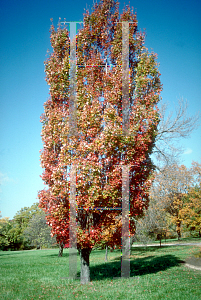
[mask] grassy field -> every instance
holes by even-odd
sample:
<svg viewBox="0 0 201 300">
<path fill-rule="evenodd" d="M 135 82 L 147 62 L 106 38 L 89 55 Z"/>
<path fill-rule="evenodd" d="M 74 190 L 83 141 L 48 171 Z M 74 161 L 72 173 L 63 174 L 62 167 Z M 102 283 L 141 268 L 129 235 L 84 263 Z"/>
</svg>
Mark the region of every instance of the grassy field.
<svg viewBox="0 0 201 300">
<path fill-rule="evenodd" d="M 79 280 L 61 279 L 63 277 L 68 277 L 68 265 L 69 261 L 68 252 L 65 248 L 63 257 L 58 258 L 58 249 L 50 250 L 36 250 L 9 252 L 0 252 L 0 266 L 1 270 L 0 293 L 0 299 L 25 299 L 29 300 L 40 299 L 50 300 L 59 299 L 127 299 L 172 299 L 176 300 L 189 299 L 201 299 L 201 271 L 190 269 L 185 266 L 183 262 L 186 258 L 199 252 L 200 248 L 196 246 L 156 247 L 150 247 L 132 248 L 131 267 L 131 275 L 129 279 L 113 278 L 121 276 L 121 260 L 120 251 L 109 252 L 108 257 L 108 262 L 104 262 L 105 250 L 97 250 L 93 251 L 90 258 L 91 270 L 91 283 L 87 285 L 81 285 Z M 79 274 L 79 258 L 78 260 L 78 276 Z"/>
<path fill-rule="evenodd" d="M 177 238 L 173 239 L 162 239 L 161 242 L 162 246 L 164 244 L 175 244 L 192 243 L 201 243 L 201 238 L 199 237 L 188 237 L 184 238 L 181 238 L 179 241 Z M 159 246 L 160 242 L 159 240 L 156 241 L 152 240 L 154 241 L 149 240 L 151 241 L 147 243 L 150 244 L 158 244 Z M 139 244 L 139 242 L 134 242 L 133 245 L 135 245 Z"/>
</svg>

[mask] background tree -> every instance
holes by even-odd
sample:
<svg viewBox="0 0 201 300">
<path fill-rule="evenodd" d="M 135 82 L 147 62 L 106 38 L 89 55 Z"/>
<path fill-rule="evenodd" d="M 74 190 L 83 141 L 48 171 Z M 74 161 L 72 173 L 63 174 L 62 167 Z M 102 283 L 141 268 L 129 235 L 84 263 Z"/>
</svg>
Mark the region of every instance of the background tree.
<svg viewBox="0 0 201 300">
<path fill-rule="evenodd" d="M 161 241 L 163 237 L 166 237 L 166 233 L 168 229 L 169 225 L 167 214 L 164 208 L 162 204 L 161 206 L 161 202 L 157 202 L 158 199 L 152 198 L 153 195 L 151 194 L 149 205 L 148 209 L 145 211 L 145 215 L 137 220 L 136 221 L 136 230 L 135 235 L 133 241 L 136 241 L 146 245 L 154 239 L 155 240 L 156 239 L 160 240 L 160 244 L 161 246 Z"/>
<path fill-rule="evenodd" d="M 26 239 L 29 240 L 31 246 L 33 246 L 42 249 L 42 247 L 51 247 L 54 242 L 55 244 L 56 240 L 51 237 L 51 231 L 49 227 L 46 223 L 46 217 L 45 213 L 41 210 L 34 214 L 27 225 L 27 226 L 23 233 Z"/>
<path fill-rule="evenodd" d="M 57 241 L 50 236 L 50 229 L 46 222 L 45 213 L 38 207 L 38 203 L 34 203 L 31 207 L 25 207 L 16 213 L 13 219 L 9 221 L 9 218 L 0 218 L 0 248 L 3 250 L 19 250 L 28 249 L 39 246 L 39 247 L 44 246 L 53 246 L 51 245 Z"/>
<path fill-rule="evenodd" d="M 186 229 L 192 233 L 193 232 L 198 232 L 200 237 L 201 237 L 201 164 L 197 162 L 193 162 L 192 164 L 191 171 L 193 175 L 194 179 L 194 185 L 189 188 L 188 194 L 185 194 L 184 199 L 184 203 L 183 207 L 180 212 L 180 217 L 182 218 L 183 222 L 186 227 Z"/>
<path fill-rule="evenodd" d="M 194 181 L 196 185 L 200 185 L 201 183 L 201 163 L 193 161 L 192 162 L 191 170 L 195 179 L 194 180 Z"/>
<path fill-rule="evenodd" d="M 38 203 L 34 203 L 31 207 L 25 207 L 19 210 L 14 216 L 12 221 L 12 227 L 9 232 L 10 235 L 12 240 L 15 245 L 15 249 L 24 249 L 28 247 L 29 247 L 29 243 L 27 239 L 26 239 L 24 235 L 24 231 L 28 225 L 29 222 L 31 218 L 41 210 L 38 206 Z"/>
<path fill-rule="evenodd" d="M 121 212 L 117 210 L 109 211 L 102 209 L 97 210 L 96 207 L 111 207 L 116 208 L 122 206 L 122 165 L 128 165 L 130 169 L 130 226 L 131 234 L 135 233 L 135 217 L 143 214 L 143 210 L 147 208 L 149 200 L 149 191 L 154 167 L 150 158 L 154 146 L 159 118 L 157 106 L 161 90 L 160 75 L 157 68 L 156 57 L 154 53 L 149 54 L 144 45 L 144 35 L 137 30 L 137 21 L 136 16 L 128 6 L 120 16 L 117 4 L 114 0 L 104 0 L 94 6 L 91 14 L 87 11 L 84 17 L 84 24 L 77 37 L 77 123 L 76 134 L 72 135 L 69 125 L 70 113 L 69 84 L 69 35 L 67 30 L 59 25 L 57 32 L 52 25 L 51 32 L 51 41 L 53 52 L 45 63 L 47 80 L 50 87 L 50 98 L 45 104 L 45 112 L 42 117 L 43 128 L 42 133 L 44 148 L 41 154 L 41 162 L 44 169 L 42 177 L 48 188 L 39 193 L 40 205 L 47 213 L 47 218 L 53 234 L 57 235 L 57 241 L 69 241 L 69 221 L 70 167 L 77 166 L 77 245 L 81 258 L 81 282 L 85 283 L 90 280 L 89 265 L 89 256 L 93 247 L 102 240 L 106 231 L 110 232 Z M 130 21 L 129 44 L 130 95 L 129 102 L 130 117 L 129 121 L 130 127 L 126 136 L 122 134 L 122 36 L 122 21 Z M 110 67 L 106 66 L 109 61 Z"/>
<path fill-rule="evenodd" d="M 3 217 L 0 214 L 0 249 L 3 250 L 7 250 L 9 248 L 10 244 L 9 229 L 10 231 L 11 225 L 8 217 L 1 218 Z"/>
<path fill-rule="evenodd" d="M 201 237 L 201 187 L 199 186 L 195 186 L 197 187 L 192 187 L 187 195 L 185 195 L 184 200 L 184 205 L 180 212 L 180 217 L 182 218 L 183 222 L 186 227 L 186 229 L 192 233 L 193 232 L 198 232 L 200 237 Z"/>
<path fill-rule="evenodd" d="M 179 240 L 181 236 L 181 226 L 182 220 L 181 215 L 181 211 L 184 205 L 184 195 L 188 194 L 189 189 L 192 185 L 194 180 L 192 172 L 183 165 L 179 166 L 179 165 L 174 164 L 172 165 L 168 165 L 160 171 L 156 173 L 154 184 L 152 187 L 152 196 L 159 206 L 162 207 L 169 216 L 172 222 L 175 226 L 178 237 Z"/>
<path fill-rule="evenodd" d="M 182 147 L 181 147 L 179 142 L 181 138 L 188 138 L 193 131 L 199 126 L 200 118 L 200 114 L 198 113 L 193 116 L 188 116 L 188 103 L 183 98 L 179 99 L 174 111 L 171 111 L 168 115 L 168 103 L 161 102 L 159 107 L 160 115 L 160 122 L 158 126 L 158 134 L 156 138 L 155 148 L 153 152 L 156 159 L 156 163 L 158 170 L 165 165 L 176 163 L 177 164 L 180 156 L 183 151 Z"/>
<path fill-rule="evenodd" d="M 12 220 L 9 220 L 9 218 L 4 218 L 0 219 L 0 232 L 1 246 L 2 250 L 19 250 L 28 249 L 32 248 L 28 239 L 24 232 L 28 226 L 31 219 L 35 216 L 40 215 L 45 213 L 38 207 L 38 203 L 34 203 L 31 207 L 25 207 L 16 213 Z M 49 231 L 48 224 L 44 225 Z"/>
</svg>

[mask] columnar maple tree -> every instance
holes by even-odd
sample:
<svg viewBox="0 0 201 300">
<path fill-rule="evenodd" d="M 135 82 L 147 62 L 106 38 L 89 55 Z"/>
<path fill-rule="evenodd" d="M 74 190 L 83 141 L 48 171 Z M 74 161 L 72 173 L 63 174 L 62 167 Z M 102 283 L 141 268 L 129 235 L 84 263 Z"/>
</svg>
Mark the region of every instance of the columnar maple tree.
<svg viewBox="0 0 201 300">
<path fill-rule="evenodd" d="M 46 79 L 50 87 L 50 98 L 44 105 L 45 111 L 41 119 L 43 124 L 42 135 L 44 147 L 41 153 L 41 163 L 44 170 L 42 177 L 48 188 L 39 192 L 40 206 L 48 213 L 47 222 L 51 226 L 52 234 L 57 236 L 57 241 L 68 242 L 69 238 L 69 220 L 70 176 L 71 166 L 76 166 L 77 238 L 77 247 L 81 256 L 82 268 L 86 267 L 88 272 L 81 271 L 81 283 L 89 282 L 89 256 L 92 249 L 108 232 L 112 239 L 114 231 L 116 241 L 121 242 L 121 210 L 95 209 L 99 207 L 109 207 L 116 208 L 122 206 L 122 165 L 129 165 L 130 169 L 129 175 L 130 181 L 129 189 L 130 203 L 130 233 L 135 234 L 135 217 L 143 214 L 143 210 L 148 207 L 150 186 L 154 167 L 150 158 L 157 133 L 157 127 L 159 120 L 159 115 L 157 107 L 161 90 L 160 75 L 154 52 L 150 54 L 144 45 L 144 35 L 137 30 L 137 17 L 130 8 L 126 7 L 120 16 L 119 12 L 118 3 L 112 0 L 104 0 L 94 5 L 92 13 L 86 12 L 84 16 L 83 28 L 77 33 L 77 69 L 76 134 L 70 134 L 70 109 L 69 105 L 70 71 L 69 58 L 70 42 L 69 33 L 66 27 L 60 24 L 56 31 L 52 24 L 51 31 L 51 42 L 53 51 L 45 63 Z M 127 135 L 122 134 L 122 21 L 129 22 L 129 61 L 130 79 L 129 102 L 129 127 Z"/>
</svg>

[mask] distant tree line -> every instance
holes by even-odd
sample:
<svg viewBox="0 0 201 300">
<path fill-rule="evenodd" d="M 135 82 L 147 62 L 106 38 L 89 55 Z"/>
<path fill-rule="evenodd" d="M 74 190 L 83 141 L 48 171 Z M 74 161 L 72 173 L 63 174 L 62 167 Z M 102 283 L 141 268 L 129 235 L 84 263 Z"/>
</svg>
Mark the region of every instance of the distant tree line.
<svg viewBox="0 0 201 300">
<path fill-rule="evenodd" d="M 44 212 L 38 207 L 38 203 L 34 203 L 31 207 L 25 207 L 16 213 L 12 220 L 6 217 L 2 219 L 0 215 L 0 250 L 23 250 L 36 248 L 40 249 L 43 247 L 51 247 L 56 243 L 56 239 L 51 236 L 51 231 L 49 227 L 46 223 L 46 217 Z"/>
</svg>

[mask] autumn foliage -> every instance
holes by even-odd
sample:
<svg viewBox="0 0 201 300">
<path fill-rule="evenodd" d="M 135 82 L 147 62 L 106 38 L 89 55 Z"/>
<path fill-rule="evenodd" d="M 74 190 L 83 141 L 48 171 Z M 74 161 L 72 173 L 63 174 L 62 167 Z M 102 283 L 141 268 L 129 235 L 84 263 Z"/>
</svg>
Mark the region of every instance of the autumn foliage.
<svg viewBox="0 0 201 300">
<path fill-rule="evenodd" d="M 183 200 L 184 204 L 180 212 L 180 216 L 183 222 L 184 228 L 185 229 L 186 229 L 192 233 L 194 232 L 198 232 L 200 237 L 201 237 L 201 164 L 197 162 L 193 162 L 190 171 L 194 179 L 194 185 L 192 185 L 189 189 L 188 193 L 184 195 Z"/>
<path fill-rule="evenodd" d="M 69 126 L 70 112 L 69 104 L 70 68 L 69 59 L 70 43 L 69 32 L 66 25 L 59 24 L 56 30 L 52 24 L 51 31 L 51 43 L 53 51 L 45 63 L 46 80 L 50 88 L 50 97 L 44 104 L 44 113 L 41 117 L 43 148 L 41 152 L 41 165 L 44 170 L 41 176 L 47 188 L 39 192 L 40 207 L 44 209 L 47 214 L 47 222 L 51 227 L 52 235 L 56 235 L 58 242 L 62 241 L 66 244 L 69 240 L 69 221 L 70 171 L 72 165 L 76 166 L 77 236 L 77 249 L 91 249 L 104 238 L 110 243 L 115 238 L 116 243 L 121 244 L 121 211 L 95 209 L 99 207 L 108 207 L 117 208 L 122 206 L 122 165 L 129 165 L 130 191 L 130 230 L 133 235 L 135 231 L 135 217 L 143 214 L 143 210 L 148 207 L 150 187 L 154 168 L 150 158 L 154 145 L 159 119 L 157 104 L 160 98 L 161 86 L 155 53 L 149 54 L 144 45 L 144 34 L 138 31 L 136 15 L 127 7 L 120 16 L 118 9 L 118 4 L 111 0 L 106 0 L 94 5 L 93 13 L 85 12 L 83 27 L 77 34 L 77 76 L 76 87 L 77 91 L 76 112 L 76 135 L 69 134 L 71 130 Z M 122 21 L 129 21 L 129 61 L 130 79 L 129 102 L 129 131 L 127 135 L 122 134 Z"/>
<path fill-rule="evenodd" d="M 201 165 L 197 162 L 193 162 L 190 168 L 175 163 L 166 165 L 159 170 L 155 171 L 155 178 L 151 188 L 149 207 L 142 219 L 137 220 L 137 229 L 136 233 L 139 238 L 146 238 L 146 236 L 155 236 L 159 235 L 165 237 L 171 236 L 174 237 L 176 232 L 178 239 L 182 237 L 184 233 L 197 235 L 197 234 L 201 235 L 201 188 Z M 144 230 L 145 235 L 142 234 Z"/>
</svg>

